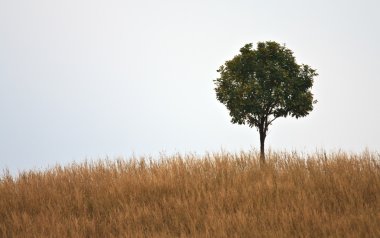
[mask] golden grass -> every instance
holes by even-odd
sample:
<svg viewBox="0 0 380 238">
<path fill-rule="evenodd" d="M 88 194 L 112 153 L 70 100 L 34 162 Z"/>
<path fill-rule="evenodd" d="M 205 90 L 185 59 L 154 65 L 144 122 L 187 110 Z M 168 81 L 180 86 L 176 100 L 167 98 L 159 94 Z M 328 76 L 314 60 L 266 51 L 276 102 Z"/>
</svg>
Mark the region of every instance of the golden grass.
<svg viewBox="0 0 380 238">
<path fill-rule="evenodd" d="M 76 164 L 65 167 L 56 167 L 43 172 L 33 171 L 21 173 L 15 178 L 5 173 L 0 181 L 0 237 L 380 237 L 380 155 L 375 153 L 349 154 L 344 153 L 328 154 L 301 155 L 294 153 L 270 153 L 265 167 L 260 166 L 257 152 L 242 153 L 236 154 L 220 153 L 199 157 L 191 155 L 183 156 L 178 155 L 164 158 L 158 161 L 141 159 L 108 161 Z"/>
</svg>

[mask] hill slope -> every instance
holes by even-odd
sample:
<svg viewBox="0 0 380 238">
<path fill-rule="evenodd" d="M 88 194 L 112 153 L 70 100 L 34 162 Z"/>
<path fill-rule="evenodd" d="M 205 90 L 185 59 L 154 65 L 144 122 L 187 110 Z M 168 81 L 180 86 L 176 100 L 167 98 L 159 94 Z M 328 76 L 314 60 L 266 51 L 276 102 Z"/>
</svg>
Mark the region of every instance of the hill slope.
<svg viewBox="0 0 380 238">
<path fill-rule="evenodd" d="M 305 237 L 380 237 L 380 155 L 366 152 L 359 155 L 342 153 L 326 155 L 321 153 L 302 157 L 294 153 L 270 153 L 266 167 L 259 165 L 258 153 L 242 153 L 238 154 L 223 153 L 208 155 L 201 158 L 192 155 L 167 157 L 159 161 L 145 160 L 123 160 L 76 164 L 65 167 L 58 167 L 42 172 L 25 172 L 14 178 L 6 174 L 0 179 L 0 237 L 213 237 Z"/>
</svg>

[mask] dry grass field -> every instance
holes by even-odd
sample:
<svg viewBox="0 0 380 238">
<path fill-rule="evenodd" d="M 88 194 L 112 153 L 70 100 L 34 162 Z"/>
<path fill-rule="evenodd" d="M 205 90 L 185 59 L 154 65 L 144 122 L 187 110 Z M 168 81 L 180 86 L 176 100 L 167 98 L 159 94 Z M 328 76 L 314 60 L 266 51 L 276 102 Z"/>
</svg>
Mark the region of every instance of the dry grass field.
<svg viewBox="0 0 380 238">
<path fill-rule="evenodd" d="M 5 172 L 0 178 L 0 237 L 380 237 L 380 154 L 374 153 L 350 154 L 346 153 L 302 155 L 294 153 L 269 153 L 266 166 L 260 166 L 258 152 L 242 152 L 237 154 L 221 153 L 202 156 L 189 155 L 185 156 L 169 156 L 158 160 L 141 159 L 89 162 L 62 167 L 57 167 L 44 171 L 33 171 L 21 173 L 15 178 Z"/>
</svg>

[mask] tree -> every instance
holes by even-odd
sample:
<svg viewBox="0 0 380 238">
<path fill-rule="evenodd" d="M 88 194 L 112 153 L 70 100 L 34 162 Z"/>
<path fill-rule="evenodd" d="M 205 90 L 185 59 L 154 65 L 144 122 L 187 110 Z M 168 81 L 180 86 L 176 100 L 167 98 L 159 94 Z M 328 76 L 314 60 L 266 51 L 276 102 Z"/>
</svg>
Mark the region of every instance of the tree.
<svg viewBox="0 0 380 238">
<path fill-rule="evenodd" d="M 246 124 L 252 127 L 256 127 L 260 135 L 260 154 L 261 162 L 265 164 L 265 154 L 264 145 L 268 130 L 268 128 L 277 118 L 290 116 L 298 119 L 307 115 L 312 111 L 314 102 L 313 95 L 310 90 L 313 84 L 313 78 L 318 75 L 315 70 L 307 65 L 301 64 L 297 64 L 292 51 L 285 46 L 272 41 L 259 42 L 256 49 L 252 49 L 252 44 L 246 44 L 232 60 L 227 61 L 217 71 L 221 76 L 214 81 L 217 99 L 226 106 L 230 113 L 232 123 L 242 124 Z"/>
</svg>

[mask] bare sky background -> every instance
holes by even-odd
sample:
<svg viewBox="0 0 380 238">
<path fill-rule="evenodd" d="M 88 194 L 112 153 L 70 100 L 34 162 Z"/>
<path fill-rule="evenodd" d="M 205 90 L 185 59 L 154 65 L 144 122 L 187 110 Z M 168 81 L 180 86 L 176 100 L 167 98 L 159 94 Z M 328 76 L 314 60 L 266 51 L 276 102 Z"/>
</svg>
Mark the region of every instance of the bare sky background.
<svg viewBox="0 0 380 238">
<path fill-rule="evenodd" d="M 229 151 L 247 150 L 259 147 L 259 134 L 255 129 L 231 124 L 227 109 L 216 100 L 213 80 L 218 77 L 216 70 L 227 60 L 239 53 L 239 49 L 246 43 L 271 40 L 286 44 L 293 51 L 298 63 L 305 63 L 317 69 L 319 74 L 312 90 L 318 102 L 309 116 L 297 120 L 292 118 L 278 119 L 270 129 L 265 145 L 276 150 L 294 150 L 312 152 L 318 149 L 334 150 L 341 149 L 351 152 L 359 152 L 365 149 L 380 151 L 380 95 L 378 91 L 380 87 L 379 71 L 380 67 L 380 1 L 308 1 L 300 0 L 288 1 L 202 0 L 182 1 L 178 0 L 142 1 L 108 0 L 0 0 L 0 168 L 14 171 L 45 168 L 54 165 L 99 158 L 136 155 L 157 155 L 161 152 L 174 153 L 217 151 L 223 148 Z"/>
</svg>

